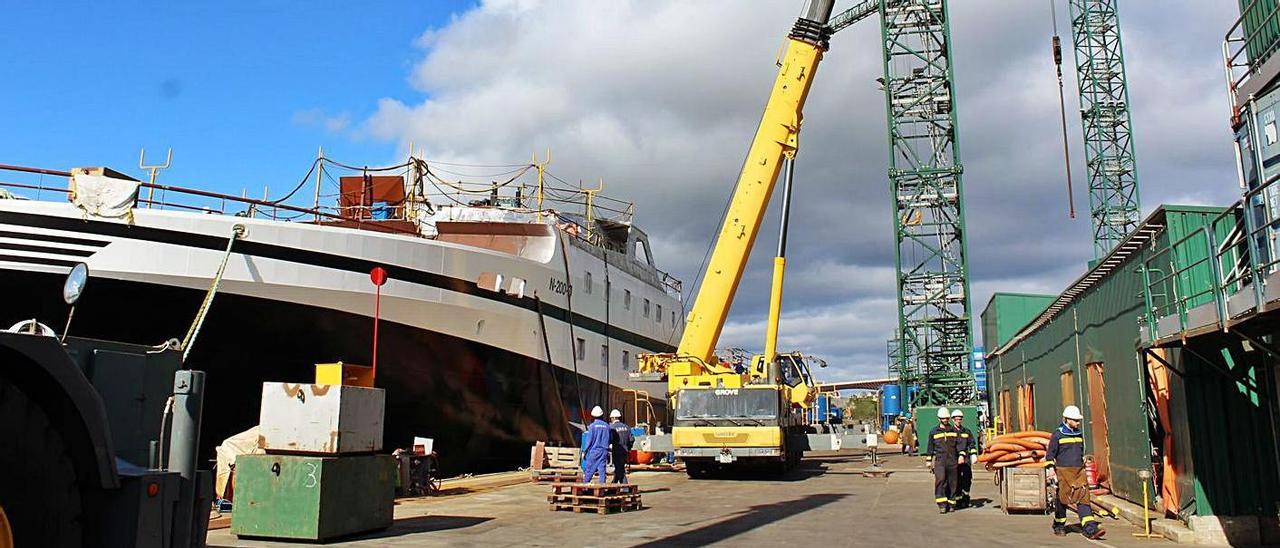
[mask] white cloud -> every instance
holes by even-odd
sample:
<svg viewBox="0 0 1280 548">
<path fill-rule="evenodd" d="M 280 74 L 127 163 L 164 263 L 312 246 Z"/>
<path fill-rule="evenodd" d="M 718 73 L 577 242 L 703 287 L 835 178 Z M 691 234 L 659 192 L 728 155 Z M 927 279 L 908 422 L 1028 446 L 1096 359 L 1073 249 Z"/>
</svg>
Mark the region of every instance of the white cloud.
<svg viewBox="0 0 1280 548">
<path fill-rule="evenodd" d="M 654 239 L 657 262 L 691 286 L 759 116 L 775 71 L 774 58 L 801 5 L 796 2 L 701 2 L 507 1 L 487 1 L 419 37 L 422 59 L 406 76 L 421 96 L 377 99 L 378 111 L 358 125 L 362 133 L 381 139 L 425 146 L 427 156 L 441 161 L 518 162 L 550 147 L 555 157 L 550 170 L 570 179 L 606 180 L 606 194 L 637 202 L 638 221 Z M 993 290 L 1056 292 L 1080 274 L 1092 252 L 1070 38 L 1063 26 L 1068 117 L 1079 219 L 1067 220 L 1056 87 L 1049 50 L 1050 20 L 1044 3 L 972 0 L 951 3 L 961 150 L 965 169 L 972 306 L 975 320 Z M 881 75 L 878 22 L 873 17 L 833 39 L 809 98 L 797 171 L 783 344 L 829 358 L 831 376 L 882 375 L 885 346 L 896 322 L 884 102 L 873 80 Z M 1236 195 L 1219 56 L 1220 40 L 1235 9 L 1198 3 L 1125 3 L 1122 19 L 1143 200 L 1147 210 L 1164 201 L 1228 204 Z M 770 213 L 724 335 L 725 345 L 760 346 L 776 220 Z"/>
</svg>

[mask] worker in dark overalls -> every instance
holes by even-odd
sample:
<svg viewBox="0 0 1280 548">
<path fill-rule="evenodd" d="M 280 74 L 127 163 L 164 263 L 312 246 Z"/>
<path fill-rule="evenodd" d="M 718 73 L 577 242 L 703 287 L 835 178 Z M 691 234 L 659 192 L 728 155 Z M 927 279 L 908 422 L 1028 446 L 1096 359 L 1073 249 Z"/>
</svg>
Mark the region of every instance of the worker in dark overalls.
<svg viewBox="0 0 1280 548">
<path fill-rule="evenodd" d="M 956 500 L 955 505 L 959 508 L 968 507 L 970 502 L 970 491 L 972 484 L 972 464 L 978 456 L 977 437 L 963 425 L 964 414 L 962 410 L 956 409 L 951 412 L 951 419 L 952 427 L 958 434 L 958 450 Z"/>
<path fill-rule="evenodd" d="M 935 474 L 935 499 L 941 515 L 953 511 L 956 502 L 957 476 L 957 465 L 962 457 L 959 451 L 959 433 L 950 425 L 950 412 L 944 407 L 938 409 L 937 416 L 940 423 L 928 433 L 926 457 L 930 470 Z"/>
<path fill-rule="evenodd" d="M 1091 497 L 1084 468 L 1084 451 L 1081 427 L 1083 416 L 1078 406 L 1070 405 L 1063 410 L 1063 422 L 1052 434 L 1046 450 L 1046 460 L 1051 478 L 1057 476 L 1058 487 L 1055 499 L 1053 530 L 1054 534 L 1061 536 L 1066 534 L 1066 514 L 1068 506 L 1074 507 L 1079 517 L 1084 536 L 1093 540 L 1103 539 L 1105 532 L 1099 526 L 1098 518 L 1094 516 L 1090 502 Z"/>
<path fill-rule="evenodd" d="M 611 440 L 611 454 L 614 467 L 614 474 L 612 483 L 623 484 L 627 483 L 626 472 L 630 451 L 634 443 L 634 437 L 631 432 L 631 427 L 622 421 L 622 413 L 617 409 L 613 409 L 610 413 L 611 421 L 609 425 L 612 431 Z"/>
</svg>

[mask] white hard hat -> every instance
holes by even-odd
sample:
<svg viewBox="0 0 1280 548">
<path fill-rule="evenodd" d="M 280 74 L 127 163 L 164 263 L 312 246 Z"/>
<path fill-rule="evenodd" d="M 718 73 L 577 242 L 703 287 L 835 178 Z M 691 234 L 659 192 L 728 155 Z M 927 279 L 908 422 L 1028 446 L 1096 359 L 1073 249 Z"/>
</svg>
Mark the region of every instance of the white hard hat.
<svg viewBox="0 0 1280 548">
<path fill-rule="evenodd" d="M 963 418 L 964 414 L 962 410 L 956 409 L 951 412 L 950 416 L 953 418 L 958 418 L 956 417 Z"/>
<path fill-rule="evenodd" d="M 945 419 L 950 417 L 950 414 L 947 408 L 943 407 L 940 407 L 937 412 L 937 417 L 941 419 Z"/>
<path fill-rule="evenodd" d="M 613 409 L 610 413 L 610 418 L 620 418 L 622 417 L 622 413 L 617 409 Z"/>
<path fill-rule="evenodd" d="M 604 413 L 602 408 L 597 405 L 592 408 L 591 413 L 592 417 L 598 418 L 602 417 Z"/>
<path fill-rule="evenodd" d="M 1063 411 L 1062 416 L 1067 419 L 1078 420 L 1083 420 L 1083 416 L 1082 413 L 1078 407 L 1074 405 L 1067 405 Z"/>
</svg>

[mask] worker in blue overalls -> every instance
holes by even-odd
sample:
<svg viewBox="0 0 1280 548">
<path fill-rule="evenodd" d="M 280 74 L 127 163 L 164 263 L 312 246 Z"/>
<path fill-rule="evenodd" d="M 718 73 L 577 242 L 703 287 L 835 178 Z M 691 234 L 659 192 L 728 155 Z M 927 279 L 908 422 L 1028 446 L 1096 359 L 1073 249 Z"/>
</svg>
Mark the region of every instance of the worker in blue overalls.
<svg viewBox="0 0 1280 548">
<path fill-rule="evenodd" d="M 1056 476 L 1059 485 L 1055 497 L 1053 531 L 1055 535 L 1061 536 L 1066 534 L 1066 514 L 1068 505 L 1073 506 L 1079 516 L 1084 536 L 1093 540 L 1103 539 L 1105 532 L 1099 526 L 1098 518 L 1093 515 L 1084 464 L 1083 437 L 1081 427 L 1083 416 L 1079 408 L 1070 404 L 1063 410 L 1063 422 L 1052 434 L 1046 450 L 1046 460 L 1051 478 Z"/>
<path fill-rule="evenodd" d="M 607 423 L 602 419 L 604 412 L 600 406 L 596 406 L 591 410 L 591 414 L 594 419 L 587 427 L 585 434 L 585 442 L 582 447 L 584 475 L 584 483 L 589 483 L 598 474 L 600 483 L 607 483 L 607 473 L 606 469 L 610 446 L 610 435 L 612 431 Z"/>
</svg>

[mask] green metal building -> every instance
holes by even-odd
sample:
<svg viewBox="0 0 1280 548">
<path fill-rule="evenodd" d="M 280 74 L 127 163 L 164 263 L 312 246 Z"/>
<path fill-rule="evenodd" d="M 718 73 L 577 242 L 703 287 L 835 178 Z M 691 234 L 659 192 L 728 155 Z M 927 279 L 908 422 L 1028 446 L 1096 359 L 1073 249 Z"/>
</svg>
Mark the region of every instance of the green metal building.
<svg viewBox="0 0 1280 548">
<path fill-rule="evenodd" d="M 1085 413 L 1085 447 L 1098 461 L 1103 476 L 1115 494 L 1131 501 L 1142 501 L 1141 469 L 1155 471 L 1154 492 L 1163 496 L 1159 507 L 1188 520 L 1195 516 L 1267 516 L 1274 521 L 1280 497 L 1274 438 L 1276 388 L 1266 354 L 1226 339 L 1198 347 L 1154 348 L 1148 332 L 1175 302 L 1212 307 L 1217 299 L 1206 288 L 1214 286 L 1212 240 L 1225 241 L 1240 212 L 1236 209 L 1166 205 L 1157 209 L 1132 233 L 1012 335 L 990 351 L 987 358 L 992 407 L 1003 428 L 1051 430 L 1059 424 L 1062 407 L 1075 404 Z M 1211 357 L 1222 357 L 1232 365 L 1223 366 Z"/>
</svg>

